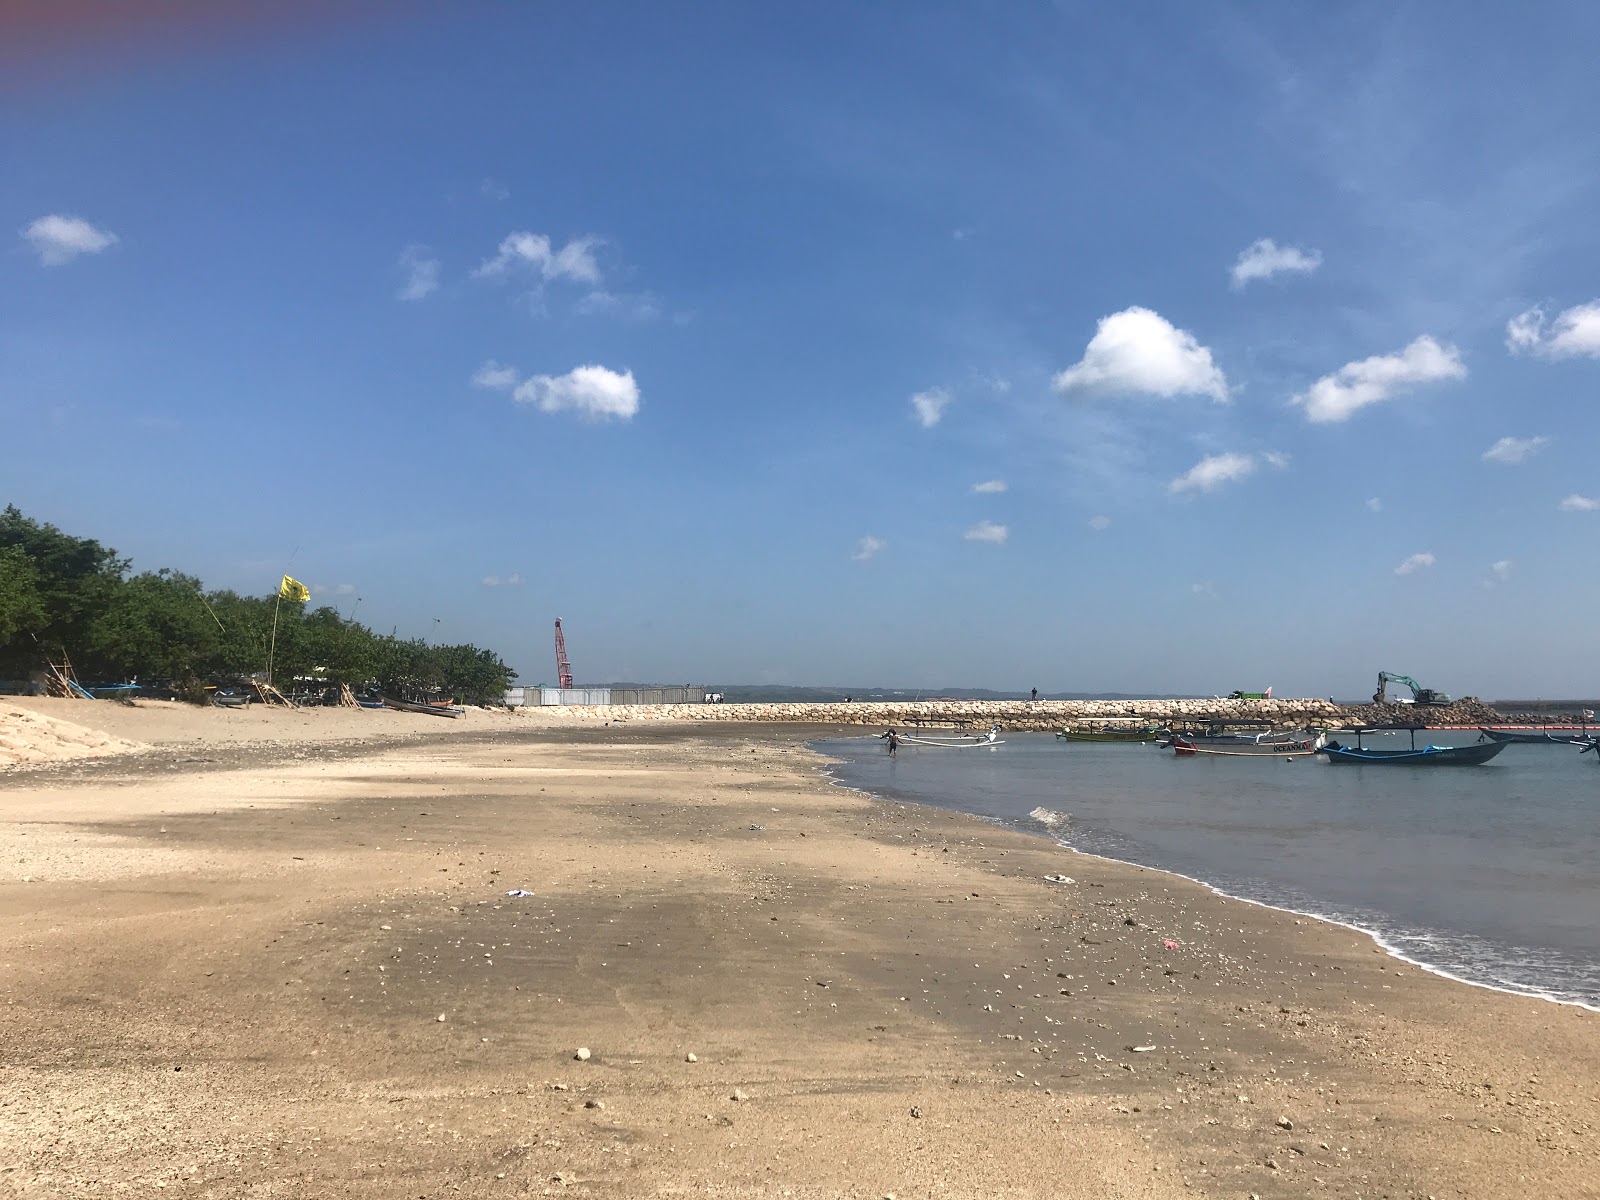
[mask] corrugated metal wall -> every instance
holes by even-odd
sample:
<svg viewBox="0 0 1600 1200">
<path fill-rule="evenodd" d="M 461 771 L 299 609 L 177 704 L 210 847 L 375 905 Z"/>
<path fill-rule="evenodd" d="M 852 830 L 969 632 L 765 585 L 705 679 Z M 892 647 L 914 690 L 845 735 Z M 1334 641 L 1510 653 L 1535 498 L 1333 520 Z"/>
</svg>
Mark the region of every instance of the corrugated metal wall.
<svg viewBox="0 0 1600 1200">
<path fill-rule="evenodd" d="M 704 703 L 707 693 L 703 687 L 683 685 L 679 686 L 637 688 L 613 688 L 595 687 L 562 689 L 555 687 L 510 687 L 505 694 L 505 703 L 511 707 L 546 705 L 607 705 Z"/>
</svg>

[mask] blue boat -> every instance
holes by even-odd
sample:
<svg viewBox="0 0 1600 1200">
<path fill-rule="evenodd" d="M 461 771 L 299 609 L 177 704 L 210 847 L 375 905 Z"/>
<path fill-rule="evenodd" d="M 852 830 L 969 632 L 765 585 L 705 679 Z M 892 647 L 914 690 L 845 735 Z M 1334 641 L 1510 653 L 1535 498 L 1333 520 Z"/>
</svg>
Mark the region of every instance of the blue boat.
<svg viewBox="0 0 1600 1200">
<path fill-rule="evenodd" d="M 1503 741 L 1483 741 L 1461 746 L 1416 746 L 1415 733 L 1423 726 L 1392 726 L 1337 730 L 1333 733 L 1356 735 L 1356 747 L 1347 747 L 1334 740 L 1327 741 L 1317 752 L 1327 756 L 1329 763 L 1433 766 L 1456 765 L 1479 765 L 1490 761 L 1511 743 Z M 1361 741 L 1366 734 L 1395 731 L 1408 730 L 1412 736 L 1410 749 L 1382 750 L 1366 748 Z"/>
</svg>

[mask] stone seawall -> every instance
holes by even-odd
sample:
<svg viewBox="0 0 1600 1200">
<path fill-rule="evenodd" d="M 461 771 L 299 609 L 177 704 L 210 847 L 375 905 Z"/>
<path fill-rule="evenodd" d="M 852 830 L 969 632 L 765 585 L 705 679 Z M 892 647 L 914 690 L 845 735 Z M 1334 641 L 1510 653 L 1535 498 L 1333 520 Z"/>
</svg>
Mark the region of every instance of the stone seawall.
<svg viewBox="0 0 1600 1200">
<path fill-rule="evenodd" d="M 565 706 L 543 706 L 512 710 L 527 720 L 550 724 L 649 721 L 783 723 L 834 725 L 929 727 L 983 730 L 996 723 L 1009 730 L 1042 732 L 1144 722 L 1156 725 L 1211 720 L 1265 720 L 1281 726 L 1334 726 L 1358 722 L 1369 724 L 1418 723 L 1467 726 L 1500 722 L 1504 719 L 1483 703 L 1468 697 L 1447 708 L 1422 709 L 1403 705 L 1340 706 L 1326 699 L 1275 698 L 1270 700 L 1195 699 L 1191 700 L 1041 701 L 959 701 Z"/>
<path fill-rule="evenodd" d="M 1326 700 L 1313 699 L 1054 701 L 962 701 L 571 706 L 546 706 L 515 710 L 532 720 L 551 723 L 641 721 L 772 722 L 887 727 L 892 725 L 984 729 L 996 723 L 1009 730 L 1052 731 L 1075 726 L 1148 722 L 1155 724 L 1212 719 L 1270 720 L 1283 725 L 1332 724 L 1343 721 L 1345 710 Z"/>
</svg>

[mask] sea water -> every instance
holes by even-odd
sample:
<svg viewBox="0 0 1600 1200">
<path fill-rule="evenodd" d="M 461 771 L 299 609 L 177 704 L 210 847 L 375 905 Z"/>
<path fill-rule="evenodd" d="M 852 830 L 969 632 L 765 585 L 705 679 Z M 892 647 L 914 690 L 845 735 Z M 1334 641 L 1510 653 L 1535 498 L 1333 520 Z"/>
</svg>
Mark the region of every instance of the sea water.
<svg viewBox="0 0 1600 1200">
<path fill-rule="evenodd" d="M 878 737 L 824 740 L 814 747 L 839 762 L 830 770 L 839 782 L 880 796 L 970 813 L 1059 841 L 1064 847 L 1186 875 L 1230 895 L 1343 923 L 1367 932 L 1398 956 L 1472 983 L 1600 1009 L 1600 764 L 1573 746 L 1511 745 L 1483 766 L 1331 765 L 1320 757 L 1180 757 L 1151 745 L 1068 743 L 1051 735 L 1006 733 L 1003 746 L 947 750 L 904 746 L 892 759 Z M 1418 744 L 1461 744 L 1477 734 L 1419 733 Z M 1367 737 L 1369 748 L 1406 748 L 1409 738 Z"/>
</svg>

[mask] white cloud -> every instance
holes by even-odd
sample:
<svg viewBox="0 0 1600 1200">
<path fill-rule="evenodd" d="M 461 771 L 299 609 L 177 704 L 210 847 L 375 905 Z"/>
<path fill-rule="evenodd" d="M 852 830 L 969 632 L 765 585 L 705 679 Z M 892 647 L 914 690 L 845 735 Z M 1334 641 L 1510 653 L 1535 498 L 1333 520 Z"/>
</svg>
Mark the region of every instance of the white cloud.
<svg viewBox="0 0 1600 1200">
<path fill-rule="evenodd" d="M 1307 251 L 1291 246 L 1280 247 L 1269 237 L 1257 241 L 1240 253 L 1231 271 L 1233 286 L 1238 289 L 1253 280 L 1270 278 L 1276 274 L 1288 272 L 1310 273 L 1322 264 L 1322 253 L 1315 249 Z"/>
<path fill-rule="evenodd" d="M 439 284 L 440 262 L 432 256 L 427 247 L 413 244 L 404 248 L 399 259 L 399 266 L 406 274 L 405 282 L 396 297 L 404 301 L 416 301 L 422 299 L 437 289 Z"/>
<path fill-rule="evenodd" d="M 1004 480 L 995 479 L 974 484 L 970 489 L 974 494 L 1000 494 L 1008 491 L 1008 485 Z"/>
<path fill-rule="evenodd" d="M 1600 509 L 1600 500 L 1595 499 L 1574 493 L 1562 500 L 1559 505 L 1560 510 L 1569 512 L 1590 511 Z"/>
<path fill-rule="evenodd" d="M 1379 513 L 1384 509 L 1380 498 L 1376 497 L 1371 497 L 1365 503 L 1367 508 L 1374 513 Z"/>
<path fill-rule="evenodd" d="M 1191 584 L 1191 592 L 1197 595 L 1208 595 L 1214 597 L 1216 596 L 1215 588 L 1211 581 L 1196 582 Z"/>
<path fill-rule="evenodd" d="M 630 420 L 639 410 L 639 390 L 631 371 L 619 373 L 599 365 L 584 365 L 558 377 L 543 375 L 531 377 L 516 387 L 512 397 L 519 403 L 536 405 L 543 412 L 573 411 L 591 420 L 617 419 Z"/>
<path fill-rule="evenodd" d="M 116 235 L 96 227 L 81 218 L 56 214 L 51 214 L 35 220 L 21 231 L 21 235 L 30 242 L 44 266 L 64 265 L 80 255 L 100 253 L 119 241 Z"/>
<path fill-rule="evenodd" d="M 518 373 L 514 368 L 500 364 L 494 360 L 487 360 L 472 377 L 472 383 L 476 386 L 496 390 L 510 390 L 516 387 L 519 381 Z"/>
<path fill-rule="evenodd" d="M 971 528 L 963 535 L 966 540 L 999 544 L 1003 544 L 1008 540 L 1009 532 L 1007 526 L 984 520 Z"/>
<path fill-rule="evenodd" d="M 514 573 L 504 578 L 494 575 L 484 576 L 480 581 L 482 586 L 492 588 L 504 586 L 520 586 L 523 581 L 519 573 Z"/>
<path fill-rule="evenodd" d="M 856 561 L 868 561 L 886 548 L 888 544 L 886 540 L 867 534 L 860 539 L 851 557 Z"/>
<path fill-rule="evenodd" d="M 1549 443 L 1549 438 L 1542 436 L 1519 438 L 1507 436 L 1499 439 L 1487 450 L 1481 456 L 1484 461 L 1513 465 L 1522 463 Z"/>
<path fill-rule="evenodd" d="M 1386 400 L 1416 384 L 1465 378 L 1467 372 L 1455 347 L 1442 345 L 1428 335 L 1417 338 L 1400 352 L 1347 363 L 1335 373 L 1319 379 L 1305 392 L 1294 397 L 1290 403 L 1304 407 L 1307 420 L 1316 423 L 1344 421 L 1361 408 Z"/>
<path fill-rule="evenodd" d="M 1525 311 L 1508 322 L 1506 344 L 1511 353 L 1530 353 L 1553 359 L 1581 356 L 1600 358 L 1600 299 L 1567 309 L 1548 322 L 1544 311 L 1537 307 Z"/>
<path fill-rule="evenodd" d="M 345 583 L 339 583 L 334 589 L 335 595 L 342 596 L 354 595 L 357 590 L 355 584 Z"/>
<path fill-rule="evenodd" d="M 647 293 L 637 294 L 619 294 L 596 288 L 583 297 L 576 305 L 577 312 L 584 315 L 618 315 L 640 320 L 653 320 L 661 316 L 661 307 L 656 298 Z"/>
<path fill-rule="evenodd" d="M 1511 579 L 1513 564 L 1511 560 L 1500 560 L 1491 564 L 1490 569 L 1496 581 L 1504 583 Z"/>
<path fill-rule="evenodd" d="M 938 424 L 942 417 L 943 411 L 951 402 L 951 396 L 943 388 L 934 388 L 915 394 L 910 400 L 918 421 L 927 430 Z"/>
<path fill-rule="evenodd" d="M 1088 526 L 1095 531 L 1103 531 L 1112 524 L 1112 520 L 1108 516 L 1102 515 L 1095 515 L 1087 521 Z"/>
<path fill-rule="evenodd" d="M 547 236 L 528 232 L 514 232 L 502 240 L 495 258 L 485 262 L 473 274 L 479 277 L 503 275 L 514 265 L 525 265 L 534 268 L 544 280 L 564 278 L 593 285 L 600 284 L 601 273 L 593 253 L 602 240 L 593 236 L 573 239 L 557 250 Z"/>
<path fill-rule="evenodd" d="M 1056 375 L 1052 384 L 1060 393 L 1147 394 L 1170 398 L 1181 395 L 1208 395 L 1220 403 L 1228 400 L 1228 387 L 1223 373 L 1213 362 L 1210 350 L 1198 343 L 1193 334 L 1177 328 L 1151 309 L 1132 307 L 1102 318 L 1080 361 Z"/>
<path fill-rule="evenodd" d="M 1183 475 L 1173 480 L 1169 485 L 1169 493 L 1180 494 L 1191 490 L 1210 491 L 1225 483 L 1244 479 L 1255 471 L 1256 463 L 1253 456 L 1231 452 L 1206 457 Z"/>
<path fill-rule="evenodd" d="M 1411 555 L 1395 568 L 1394 573 L 1401 576 L 1408 575 L 1422 569 L 1432 567 L 1437 562 L 1433 554 L 1424 552 Z"/>
<path fill-rule="evenodd" d="M 1275 470 L 1287 470 L 1292 460 L 1288 453 L 1279 451 L 1264 451 L 1261 456 L 1262 461 Z"/>
</svg>

